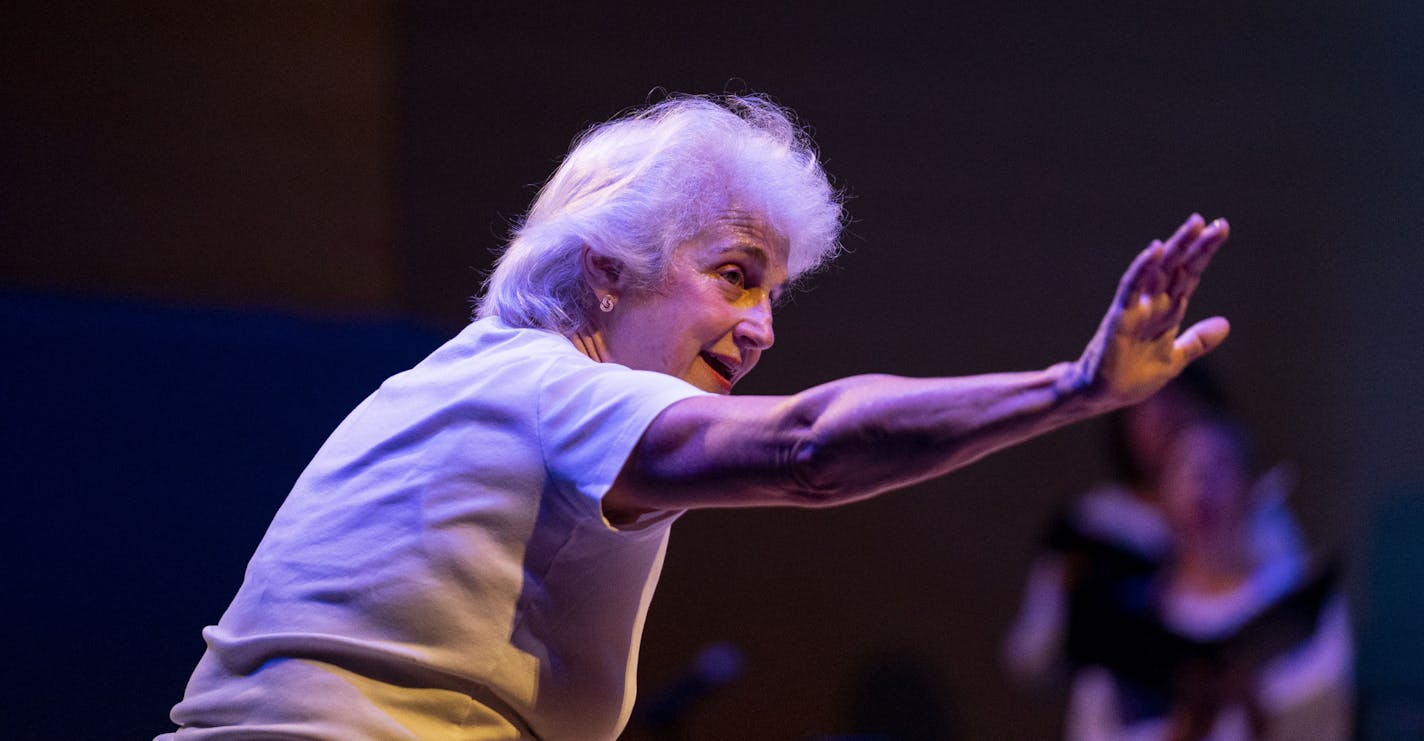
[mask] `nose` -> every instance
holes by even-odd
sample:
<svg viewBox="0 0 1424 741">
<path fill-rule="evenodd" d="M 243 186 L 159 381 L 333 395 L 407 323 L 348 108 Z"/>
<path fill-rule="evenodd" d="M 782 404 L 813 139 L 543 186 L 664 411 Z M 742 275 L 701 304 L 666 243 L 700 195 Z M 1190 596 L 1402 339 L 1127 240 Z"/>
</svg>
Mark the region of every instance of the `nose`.
<svg viewBox="0 0 1424 741">
<path fill-rule="evenodd" d="M 745 315 L 738 324 L 736 334 L 739 344 L 761 351 L 768 349 L 773 345 L 775 339 L 773 327 L 773 319 L 771 302 L 769 296 L 763 296 L 754 306 L 748 309 Z"/>
</svg>

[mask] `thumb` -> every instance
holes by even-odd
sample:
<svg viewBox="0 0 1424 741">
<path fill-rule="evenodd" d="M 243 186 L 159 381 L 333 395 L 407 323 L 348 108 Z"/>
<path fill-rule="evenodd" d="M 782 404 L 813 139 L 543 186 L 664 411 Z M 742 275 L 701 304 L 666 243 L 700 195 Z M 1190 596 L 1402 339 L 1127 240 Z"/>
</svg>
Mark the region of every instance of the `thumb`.
<svg viewBox="0 0 1424 741">
<path fill-rule="evenodd" d="M 1198 322 L 1177 337 L 1173 348 L 1183 357 L 1184 363 L 1192 362 L 1213 350 L 1225 340 L 1230 331 L 1230 323 L 1224 317 L 1213 317 Z"/>
</svg>

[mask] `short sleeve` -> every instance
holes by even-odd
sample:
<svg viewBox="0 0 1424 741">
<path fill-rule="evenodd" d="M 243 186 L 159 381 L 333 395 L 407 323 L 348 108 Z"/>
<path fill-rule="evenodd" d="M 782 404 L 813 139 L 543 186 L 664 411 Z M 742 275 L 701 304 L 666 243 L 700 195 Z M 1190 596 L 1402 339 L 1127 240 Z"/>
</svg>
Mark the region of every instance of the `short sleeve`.
<svg viewBox="0 0 1424 741">
<path fill-rule="evenodd" d="M 559 365 L 548 370 L 539 391 L 538 432 L 548 471 L 557 488 L 591 513 L 602 518 L 602 500 L 649 425 L 666 408 L 679 400 L 708 394 L 680 379 L 661 373 L 634 370 L 612 363 L 596 363 L 580 357 L 578 361 Z"/>
</svg>

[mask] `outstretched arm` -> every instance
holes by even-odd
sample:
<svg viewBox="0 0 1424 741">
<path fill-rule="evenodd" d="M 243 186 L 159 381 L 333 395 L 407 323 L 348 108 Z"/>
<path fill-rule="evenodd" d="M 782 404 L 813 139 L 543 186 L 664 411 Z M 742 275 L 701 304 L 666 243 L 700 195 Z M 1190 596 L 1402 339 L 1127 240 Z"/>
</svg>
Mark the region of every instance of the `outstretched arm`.
<svg viewBox="0 0 1424 741">
<path fill-rule="evenodd" d="M 1224 318 L 1210 318 L 1180 332 L 1187 304 L 1209 260 L 1228 236 L 1224 219 L 1207 224 L 1195 214 L 1166 241 L 1155 241 L 1131 263 L 1103 320 L 1080 358 L 1039 371 L 950 378 L 913 379 L 889 376 L 859 376 L 837 380 L 789 397 L 698 397 L 671 405 L 650 425 L 603 504 L 611 518 L 664 509 L 782 505 L 817 507 L 838 505 L 942 475 L 997 450 L 1076 421 L 1137 402 L 1153 394 L 1192 361 L 1221 344 L 1230 329 Z"/>
</svg>

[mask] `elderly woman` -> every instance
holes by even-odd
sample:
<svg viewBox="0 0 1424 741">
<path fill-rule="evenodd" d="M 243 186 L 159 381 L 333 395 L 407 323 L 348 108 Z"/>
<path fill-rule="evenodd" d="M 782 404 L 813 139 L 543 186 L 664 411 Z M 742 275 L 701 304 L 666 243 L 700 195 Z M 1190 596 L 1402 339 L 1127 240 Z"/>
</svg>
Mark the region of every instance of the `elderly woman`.
<svg viewBox="0 0 1424 741">
<path fill-rule="evenodd" d="M 673 519 L 690 508 L 773 506 L 826 507 L 848 503 L 949 472 L 1001 447 L 1144 398 L 1226 337 L 1228 326 L 1218 317 L 1177 332 L 1189 297 L 1228 227 L 1194 216 L 1165 242 L 1155 242 L 1132 262 L 1102 323 L 1081 358 L 1038 371 L 964 378 L 913 379 L 879 376 L 845 378 L 789 397 L 730 397 L 729 392 L 773 343 L 772 312 L 776 298 L 835 251 L 842 211 L 811 144 L 782 110 L 758 98 L 678 97 L 595 128 L 582 137 L 540 193 L 490 279 L 475 322 L 419 365 L 390 379 L 341 423 L 297 482 L 250 563 L 244 583 L 220 623 L 203 631 L 208 647 L 173 715 L 182 738 L 612 739 L 630 717 L 639 638 Z"/>
</svg>

